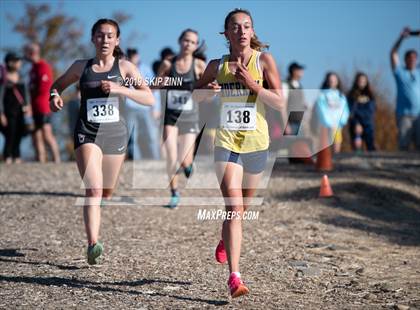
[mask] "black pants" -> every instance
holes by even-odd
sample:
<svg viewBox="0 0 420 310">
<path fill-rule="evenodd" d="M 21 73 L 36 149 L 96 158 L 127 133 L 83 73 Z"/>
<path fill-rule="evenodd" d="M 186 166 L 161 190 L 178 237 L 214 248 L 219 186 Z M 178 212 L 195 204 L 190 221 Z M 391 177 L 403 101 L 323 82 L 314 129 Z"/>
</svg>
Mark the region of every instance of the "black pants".
<svg viewBox="0 0 420 310">
<path fill-rule="evenodd" d="M 7 121 L 7 125 L 4 132 L 5 138 L 5 142 L 3 154 L 4 158 L 10 158 L 8 157 L 16 158 L 20 158 L 20 144 L 24 131 L 23 112 L 18 114 L 14 114 L 6 115 Z"/>
<path fill-rule="evenodd" d="M 366 143 L 367 150 L 370 151 L 375 151 L 374 134 L 374 123 L 373 119 L 361 118 L 355 118 L 350 121 L 350 134 L 352 142 L 352 144 L 356 136 L 355 131 L 357 124 L 359 124 L 362 126 L 363 130 L 362 137 L 361 135 L 362 140 Z"/>
</svg>

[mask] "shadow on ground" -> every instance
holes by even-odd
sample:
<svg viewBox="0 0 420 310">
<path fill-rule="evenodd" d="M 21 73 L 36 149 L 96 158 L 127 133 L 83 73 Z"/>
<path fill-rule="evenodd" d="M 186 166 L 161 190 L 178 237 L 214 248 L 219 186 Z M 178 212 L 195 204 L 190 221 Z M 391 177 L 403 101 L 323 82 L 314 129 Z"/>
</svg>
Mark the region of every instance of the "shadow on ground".
<svg viewBox="0 0 420 310">
<path fill-rule="evenodd" d="M 143 295 L 163 297 L 167 297 L 179 300 L 183 300 L 202 303 L 212 305 L 227 305 L 228 301 L 216 300 L 212 300 L 200 298 L 194 298 L 158 292 L 146 293 L 135 290 L 125 290 L 114 286 L 127 286 L 134 287 L 157 283 L 189 286 L 192 282 L 174 281 L 155 279 L 142 279 L 134 281 L 110 282 L 94 282 L 72 278 L 58 277 L 37 277 L 15 276 L 8 276 L 0 275 L 0 282 L 27 284 L 33 284 L 45 286 L 65 286 L 73 288 L 85 288 L 101 292 L 106 292 L 127 294 L 136 295 Z"/>
<path fill-rule="evenodd" d="M 411 193 L 390 187 L 379 186 L 360 182 L 347 182 L 333 185 L 334 197 L 318 199 L 319 187 L 312 187 L 293 191 L 283 194 L 276 195 L 276 199 L 283 201 L 291 201 L 312 200 L 317 199 L 317 203 L 321 203 L 328 207 L 345 210 L 355 213 L 355 217 L 344 215 L 337 215 L 322 214 L 321 219 L 324 223 L 341 227 L 357 229 L 385 236 L 392 242 L 402 245 L 409 245 L 416 246 L 420 245 L 420 199 Z"/>
<path fill-rule="evenodd" d="M 43 196 L 64 197 L 84 197 L 83 195 L 74 193 L 75 192 L 51 192 L 43 191 L 39 192 L 31 191 L 0 191 L 0 196 L 12 195 L 25 196 Z"/>
</svg>

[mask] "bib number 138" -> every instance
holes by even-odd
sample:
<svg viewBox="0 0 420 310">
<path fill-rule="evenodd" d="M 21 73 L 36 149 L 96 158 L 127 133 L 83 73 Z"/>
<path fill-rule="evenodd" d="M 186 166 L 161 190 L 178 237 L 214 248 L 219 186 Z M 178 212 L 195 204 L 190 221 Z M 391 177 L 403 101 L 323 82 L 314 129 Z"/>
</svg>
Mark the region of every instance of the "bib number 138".
<svg viewBox="0 0 420 310">
<path fill-rule="evenodd" d="M 229 130 L 256 130 L 256 108 L 255 104 L 239 103 L 224 103 L 222 106 L 222 118 L 221 116 L 222 125 L 221 123 L 222 128 Z"/>
</svg>

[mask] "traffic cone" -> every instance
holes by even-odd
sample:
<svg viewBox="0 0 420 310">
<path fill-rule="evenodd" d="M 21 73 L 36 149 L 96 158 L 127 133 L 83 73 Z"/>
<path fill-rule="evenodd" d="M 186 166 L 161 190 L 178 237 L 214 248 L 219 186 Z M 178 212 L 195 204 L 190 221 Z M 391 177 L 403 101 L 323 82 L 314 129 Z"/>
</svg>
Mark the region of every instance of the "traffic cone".
<svg viewBox="0 0 420 310">
<path fill-rule="evenodd" d="M 329 180 L 327 175 L 324 175 L 321 180 L 321 184 L 320 188 L 319 197 L 324 197 L 322 198 L 328 197 L 332 197 L 333 195 L 333 191 L 330 185 Z"/>
<path fill-rule="evenodd" d="M 319 171 L 329 171 L 333 170 L 332 155 L 331 148 L 329 144 L 328 143 L 328 129 L 324 127 L 322 127 L 320 133 L 320 143 L 322 150 L 318 153 L 316 163 L 316 169 Z"/>
<path fill-rule="evenodd" d="M 316 161 L 316 169 L 319 171 L 325 171 L 325 172 L 334 170 L 333 169 L 332 156 L 331 148 L 329 146 L 318 153 Z"/>
</svg>

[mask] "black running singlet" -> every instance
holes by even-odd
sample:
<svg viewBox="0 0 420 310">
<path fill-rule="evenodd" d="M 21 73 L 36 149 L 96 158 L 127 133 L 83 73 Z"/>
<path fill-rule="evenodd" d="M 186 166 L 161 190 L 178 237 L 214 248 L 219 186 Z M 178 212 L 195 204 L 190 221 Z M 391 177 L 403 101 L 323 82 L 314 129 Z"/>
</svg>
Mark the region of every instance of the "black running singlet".
<svg viewBox="0 0 420 310">
<path fill-rule="evenodd" d="M 196 81 L 195 68 L 195 57 L 193 59 L 190 70 L 183 74 L 179 74 L 176 70 L 176 56 L 172 62 L 171 70 L 168 76 L 171 78 L 176 78 L 173 80 L 181 79 L 182 81 L 181 85 L 171 86 L 167 88 L 165 114 L 165 123 L 170 123 L 174 121 L 187 122 L 198 122 L 199 118 L 198 107 L 192 100 L 192 92 Z"/>
<path fill-rule="evenodd" d="M 116 57 L 110 71 L 97 73 L 92 70 L 93 59 L 88 60 L 79 82 L 81 94 L 81 103 L 77 127 L 77 131 L 92 135 L 103 134 L 111 136 L 127 135 L 126 122 L 124 118 L 125 108 L 125 99 L 123 96 L 106 94 L 101 88 L 101 80 L 106 80 L 121 84 L 123 80 L 119 67 L 119 59 Z"/>
</svg>

